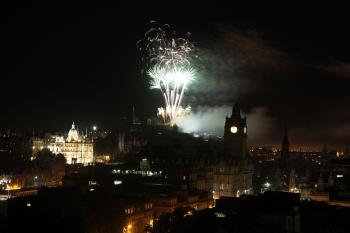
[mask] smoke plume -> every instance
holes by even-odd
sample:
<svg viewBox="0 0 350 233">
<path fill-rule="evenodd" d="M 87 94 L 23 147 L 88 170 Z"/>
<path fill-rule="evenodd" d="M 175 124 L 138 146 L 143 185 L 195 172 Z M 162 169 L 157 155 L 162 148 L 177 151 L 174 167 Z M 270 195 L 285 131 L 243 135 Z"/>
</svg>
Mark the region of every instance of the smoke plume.
<svg viewBox="0 0 350 233">
<path fill-rule="evenodd" d="M 232 106 L 224 105 L 220 106 L 216 106 L 212 107 L 208 106 L 201 106 L 195 109 L 187 116 L 181 119 L 178 123 L 178 125 L 183 132 L 190 133 L 198 133 L 216 135 L 221 137 L 224 133 L 224 129 L 225 121 L 226 116 L 230 117 L 232 110 Z M 276 135 L 276 130 L 275 119 L 274 119 L 268 115 L 268 109 L 263 107 L 256 107 L 246 114 L 242 113 L 242 115 L 247 117 L 248 133 L 248 139 L 249 143 L 253 144 L 266 143 L 271 143 L 271 139 Z M 269 141 L 265 140 L 269 139 Z"/>
</svg>

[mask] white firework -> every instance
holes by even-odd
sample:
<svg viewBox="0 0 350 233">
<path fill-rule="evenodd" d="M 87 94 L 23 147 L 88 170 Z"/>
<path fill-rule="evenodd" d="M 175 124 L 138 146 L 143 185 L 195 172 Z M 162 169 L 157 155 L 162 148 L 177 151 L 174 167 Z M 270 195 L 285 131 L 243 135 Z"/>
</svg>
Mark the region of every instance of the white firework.
<svg viewBox="0 0 350 233">
<path fill-rule="evenodd" d="M 161 27 L 154 27 L 145 33 L 145 48 L 148 58 L 153 65 L 148 71 L 148 75 L 151 77 L 150 88 L 162 90 L 165 102 L 165 108 L 162 107 L 158 108 L 158 116 L 161 116 L 165 124 L 175 125 L 176 119 L 189 113 L 191 108 L 189 106 L 185 107 L 182 107 L 182 103 L 187 86 L 195 77 L 195 71 L 191 66 L 191 55 L 193 47 L 188 38 L 176 38 L 169 25 L 166 24 Z M 188 32 L 187 37 L 190 35 Z M 138 42 L 139 45 L 142 41 Z"/>
</svg>

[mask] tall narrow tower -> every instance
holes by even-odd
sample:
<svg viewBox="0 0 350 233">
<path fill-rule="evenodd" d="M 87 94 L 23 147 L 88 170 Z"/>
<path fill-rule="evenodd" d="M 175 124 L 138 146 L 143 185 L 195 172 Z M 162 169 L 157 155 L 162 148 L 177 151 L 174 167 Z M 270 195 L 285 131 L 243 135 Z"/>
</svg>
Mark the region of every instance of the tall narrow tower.
<svg viewBox="0 0 350 233">
<path fill-rule="evenodd" d="M 281 160 L 286 163 L 287 163 L 290 157 L 289 156 L 289 146 L 288 131 L 287 127 L 285 124 L 284 134 L 282 143 L 281 156 Z"/>
<path fill-rule="evenodd" d="M 289 148 L 288 130 L 286 125 L 285 124 L 284 134 L 282 142 L 281 154 L 280 161 L 280 167 L 283 177 L 282 176 L 284 189 L 288 191 L 292 188 L 295 188 L 295 172 L 290 163 Z"/>
<path fill-rule="evenodd" d="M 241 111 L 238 105 L 234 104 L 232 111 L 231 117 L 226 117 L 225 127 L 224 138 L 225 153 L 232 157 L 238 158 L 242 158 L 246 157 L 247 153 L 247 128 L 246 117 L 242 117 L 240 111 Z"/>
</svg>

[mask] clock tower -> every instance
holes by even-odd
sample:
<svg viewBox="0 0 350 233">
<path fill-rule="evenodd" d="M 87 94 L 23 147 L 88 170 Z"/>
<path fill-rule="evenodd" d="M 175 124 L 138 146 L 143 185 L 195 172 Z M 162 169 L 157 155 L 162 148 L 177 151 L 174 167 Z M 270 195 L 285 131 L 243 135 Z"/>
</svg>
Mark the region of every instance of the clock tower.
<svg viewBox="0 0 350 233">
<path fill-rule="evenodd" d="M 226 117 L 225 127 L 224 138 L 225 153 L 230 156 L 236 158 L 245 158 L 247 154 L 247 128 L 246 117 L 242 117 L 241 115 L 239 106 L 236 104 L 234 104 L 231 117 Z"/>
</svg>

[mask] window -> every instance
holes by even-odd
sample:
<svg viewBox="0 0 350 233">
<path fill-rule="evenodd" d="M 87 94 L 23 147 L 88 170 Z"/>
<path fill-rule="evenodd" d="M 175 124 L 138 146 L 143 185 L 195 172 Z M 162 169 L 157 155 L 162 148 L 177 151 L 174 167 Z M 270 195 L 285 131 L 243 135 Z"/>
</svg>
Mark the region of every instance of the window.
<svg viewBox="0 0 350 233">
<path fill-rule="evenodd" d="M 120 180 L 114 180 L 114 185 L 118 185 L 122 184 L 122 181 Z"/>
<path fill-rule="evenodd" d="M 89 181 L 89 185 L 96 185 L 98 183 L 95 181 Z"/>
<path fill-rule="evenodd" d="M 125 214 L 132 214 L 133 213 L 133 209 L 132 208 L 128 208 L 124 210 Z"/>
<path fill-rule="evenodd" d="M 220 190 L 223 190 L 224 188 L 224 184 L 220 184 Z"/>
</svg>

